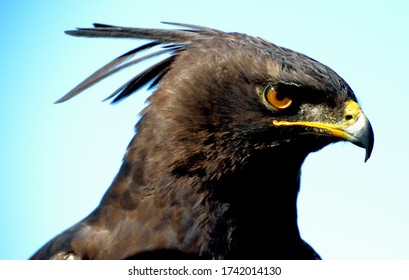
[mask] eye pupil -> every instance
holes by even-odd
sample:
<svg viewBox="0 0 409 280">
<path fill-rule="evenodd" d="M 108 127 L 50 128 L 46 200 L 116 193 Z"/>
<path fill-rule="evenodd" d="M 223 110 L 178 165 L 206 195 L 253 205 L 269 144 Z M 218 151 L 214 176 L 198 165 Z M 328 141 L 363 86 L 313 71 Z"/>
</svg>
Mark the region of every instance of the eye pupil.
<svg viewBox="0 0 409 280">
<path fill-rule="evenodd" d="M 279 93 L 281 92 L 277 92 L 276 97 L 277 100 L 279 101 L 283 101 L 285 98 L 285 96 L 281 94 Z"/>
<path fill-rule="evenodd" d="M 287 94 L 278 88 L 278 87 L 269 86 L 265 88 L 264 93 L 264 97 L 267 103 L 278 109 L 285 109 L 289 107 L 292 103 L 292 98 Z"/>
</svg>

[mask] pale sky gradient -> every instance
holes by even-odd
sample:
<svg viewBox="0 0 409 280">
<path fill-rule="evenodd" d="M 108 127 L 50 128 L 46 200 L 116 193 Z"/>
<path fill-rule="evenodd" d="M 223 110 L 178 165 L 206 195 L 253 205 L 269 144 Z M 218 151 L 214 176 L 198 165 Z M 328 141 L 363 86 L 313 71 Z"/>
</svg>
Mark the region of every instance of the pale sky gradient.
<svg viewBox="0 0 409 280">
<path fill-rule="evenodd" d="M 0 91 L 0 259 L 27 259 L 51 238 L 86 216 L 96 207 L 118 170 L 125 150 L 133 134 L 133 129 L 148 92 L 140 92 L 117 105 L 99 102 L 148 64 L 134 67 L 107 80 L 66 103 L 55 105 L 54 102 L 98 68 L 114 58 L 143 43 L 143 41 L 76 38 L 65 35 L 64 30 L 90 26 L 94 22 L 137 27 L 162 27 L 160 20 L 204 25 L 227 31 L 235 31 L 261 37 L 277 44 L 303 53 L 331 67 L 345 79 L 354 90 L 375 131 L 375 145 L 372 158 L 364 164 L 364 150 L 348 143 L 333 145 L 309 156 L 303 168 L 302 183 L 299 199 L 299 223 L 302 236 L 326 259 L 409 259 L 409 186 L 408 111 L 409 47 L 409 2 L 404 0 L 372 1 L 236 1 L 71 1 L 0 1 Z M 273 212 L 266 223 L 275 221 Z"/>
</svg>

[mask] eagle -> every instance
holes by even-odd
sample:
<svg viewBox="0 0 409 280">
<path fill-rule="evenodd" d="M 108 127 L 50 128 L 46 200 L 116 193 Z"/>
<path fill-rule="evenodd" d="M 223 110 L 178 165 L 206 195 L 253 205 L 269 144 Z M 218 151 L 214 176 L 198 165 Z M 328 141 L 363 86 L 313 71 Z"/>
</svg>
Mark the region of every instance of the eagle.
<svg viewBox="0 0 409 280">
<path fill-rule="evenodd" d="M 300 187 L 301 166 L 309 154 L 338 141 L 348 141 L 366 150 L 365 161 L 369 159 L 374 145 L 374 135 L 370 122 L 363 112 L 352 89 L 334 70 L 307 56 L 259 38 L 239 33 L 231 33 L 196 25 L 164 22 L 176 27 L 169 29 L 134 28 L 97 24 L 92 27 L 66 31 L 68 35 L 83 37 L 144 39 L 149 42 L 118 57 L 98 70 L 56 102 L 64 102 L 109 76 L 123 69 L 154 57 L 162 59 L 145 69 L 121 86 L 106 99 L 119 102 L 146 86 L 153 91 L 135 127 L 136 133 L 128 146 L 119 171 L 96 209 L 81 221 L 56 236 L 35 253 L 30 259 L 320 259 L 319 254 L 301 238 L 297 222 L 297 197 Z"/>
</svg>

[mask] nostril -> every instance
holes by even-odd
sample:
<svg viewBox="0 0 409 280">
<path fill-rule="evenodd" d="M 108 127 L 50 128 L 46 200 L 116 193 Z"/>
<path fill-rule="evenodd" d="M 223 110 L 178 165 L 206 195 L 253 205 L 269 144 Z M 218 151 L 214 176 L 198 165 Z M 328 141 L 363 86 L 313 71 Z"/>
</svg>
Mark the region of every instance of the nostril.
<svg viewBox="0 0 409 280">
<path fill-rule="evenodd" d="M 349 121 L 353 119 L 353 116 L 351 115 L 346 115 L 345 118 L 346 121 Z"/>
</svg>

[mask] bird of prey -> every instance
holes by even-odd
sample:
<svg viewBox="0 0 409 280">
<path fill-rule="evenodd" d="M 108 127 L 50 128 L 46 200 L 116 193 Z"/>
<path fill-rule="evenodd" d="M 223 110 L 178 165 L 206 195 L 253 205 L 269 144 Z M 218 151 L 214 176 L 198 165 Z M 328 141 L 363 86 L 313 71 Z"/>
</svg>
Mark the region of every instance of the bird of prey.
<svg viewBox="0 0 409 280">
<path fill-rule="evenodd" d="M 239 33 L 230 33 L 195 25 L 172 23 L 176 29 L 131 28 L 97 24 L 93 27 L 67 31 L 70 36 L 143 39 L 150 41 L 118 57 L 94 73 L 57 102 L 68 100 L 105 78 L 125 68 L 150 58 L 162 55 L 162 60 L 139 73 L 108 97 L 117 103 L 147 85 L 154 90 L 136 126 L 136 133 L 126 150 L 120 170 L 96 209 L 84 219 L 55 237 L 33 255 L 32 259 L 289 259 L 320 259 L 319 255 L 301 238 L 297 222 L 297 196 L 300 186 L 300 169 L 307 155 L 335 142 L 348 141 L 366 150 L 365 161 L 370 157 L 374 142 L 373 130 L 369 121 L 358 104 L 356 96 L 348 84 L 330 68 L 307 56 L 259 38 Z"/>
</svg>

